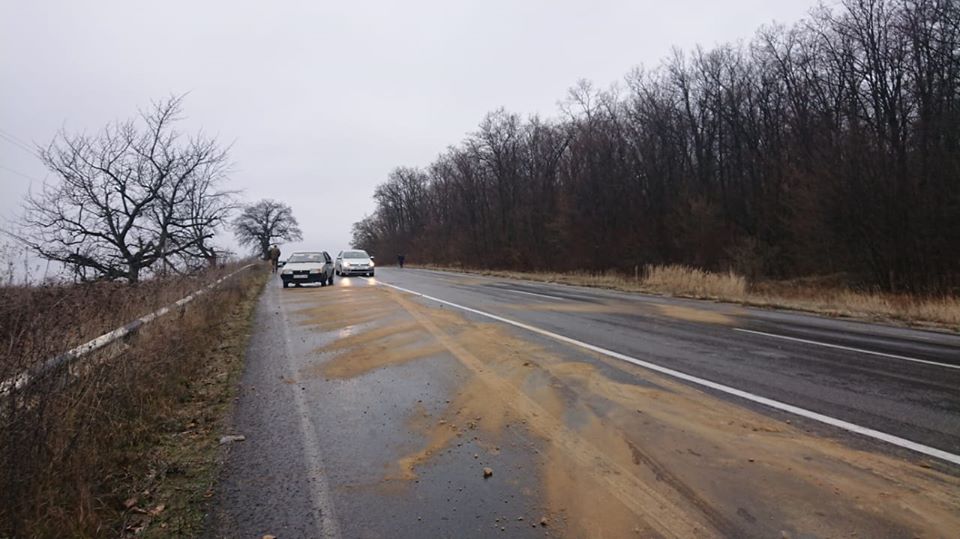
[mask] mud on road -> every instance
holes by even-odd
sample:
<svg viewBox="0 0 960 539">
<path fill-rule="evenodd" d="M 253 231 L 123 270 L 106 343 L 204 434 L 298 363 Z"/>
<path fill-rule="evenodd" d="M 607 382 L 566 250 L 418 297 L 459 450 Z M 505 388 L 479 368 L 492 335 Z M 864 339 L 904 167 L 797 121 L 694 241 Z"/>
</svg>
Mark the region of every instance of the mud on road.
<svg viewBox="0 0 960 539">
<path fill-rule="evenodd" d="M 299 391 L 316 432 L 324 473 L 340 534 L 350 537 L 405 536 L 490 536 L 493 530 L 511 536 L 636 537 L 860 536 L 865 537 L 948 536 L 960 527 L 960 478 L 894 457 L 848 447 L 647 371 L 468 316 L 361 279 L 352 279 L 353 286 L 268 292 L 288 327 L 290 374 L 263 384 L 279 384 L 273 398 Z M 490 468 L 494 474 L 485 480 L 482 469 Z"/>
</svg>

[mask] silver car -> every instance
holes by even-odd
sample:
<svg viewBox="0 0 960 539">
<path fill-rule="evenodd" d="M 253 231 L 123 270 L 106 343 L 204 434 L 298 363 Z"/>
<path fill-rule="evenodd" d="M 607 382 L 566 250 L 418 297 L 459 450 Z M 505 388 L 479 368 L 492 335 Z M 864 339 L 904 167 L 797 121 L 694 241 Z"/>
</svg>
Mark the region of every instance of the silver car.
<svg viewBox="0 0 960 539">
<path fill-rule="evenodd" d="M 335 266 L 335 271 L 337 275 L 345 276 L 356 275 L 363 275 L 373 277 L 375 273 L 375 266 L 372 256 L 368 255 L 366 251 L 360 250 L 346 250 L 339 253 L 336 259 Z"/>
<path fill-rule="evenodd" d="M 291 254 L 280 270 L 280 275 L 284 289 L 291 285 L 299 286 L 304 283 L 319 283 L 323 286 L 334 284 L 334 269 L 332 259 L 326 251 L 320 252 L 298 252 Z"/>
</svg>

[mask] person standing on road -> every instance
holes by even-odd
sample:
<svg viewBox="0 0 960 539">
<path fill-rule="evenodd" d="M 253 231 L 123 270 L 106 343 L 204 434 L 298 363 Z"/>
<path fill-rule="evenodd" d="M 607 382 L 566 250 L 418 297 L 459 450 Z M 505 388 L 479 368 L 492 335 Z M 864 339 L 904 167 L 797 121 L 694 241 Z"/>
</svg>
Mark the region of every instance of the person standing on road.
<svg viewBox="0 0 960 539">
<path fill-rule="evenodd" d="M 401 269 L 404 267 L 405 255 L 401 254 L 398 254 L 397 256 L 399 268 Z"/>
<path fill-rule="evenodd" d="M 278 264 L 280 257 L 281 253 L 277 245 L 275 244 L 269 249 L 268 254 L 271 262 L 272 272 L 276 273 L 278 268 Z"/>
</svg>

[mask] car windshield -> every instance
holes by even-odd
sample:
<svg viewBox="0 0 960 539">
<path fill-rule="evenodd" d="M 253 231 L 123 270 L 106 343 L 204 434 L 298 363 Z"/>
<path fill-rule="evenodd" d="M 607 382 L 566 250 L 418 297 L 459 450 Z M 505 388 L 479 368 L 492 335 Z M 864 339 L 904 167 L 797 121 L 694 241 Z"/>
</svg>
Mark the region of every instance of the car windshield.
<svg viewBox="0 0 960 539">
<path fill-rule="evenodd" d="M 317 262 L 326 262 L 322 253 L 293 253 L 290 257 L 287 263 L 294 263 Z"/>
<path fill-rule="evenodd" d="M 369 258 L 368 254 L 364 251 L 361 250 L 357 251 L 345 251 L 342 258 L 353 259 L 360 259 Z"/>
</svg>

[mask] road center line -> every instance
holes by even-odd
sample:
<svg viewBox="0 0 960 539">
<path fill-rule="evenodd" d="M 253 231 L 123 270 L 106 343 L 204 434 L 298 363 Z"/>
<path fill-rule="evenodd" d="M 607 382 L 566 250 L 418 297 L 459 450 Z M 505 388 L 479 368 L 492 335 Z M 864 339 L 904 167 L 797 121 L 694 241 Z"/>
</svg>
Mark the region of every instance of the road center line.
<svg viewBox="0 0 960 539">
<path fill-rule="evenodd" d="M 960 369 L 960 365 L 956 365 L 892 354 L 827 343 L 765 332 L 739 328 L 732 328 L 736 331 L 764 336 L 819 346 L 850 351 L 908 361 L 948 368 L 956 369 Z"/>
<path fill-rule="evenodd" d="M 383 285 L 404 292 L 500 322 L 588 350 L 630 363 L 647 369 L 760 404 L 771 408 L 790 413 L 884 442 L 949 462 L 960 466 L 960 455 L 955 454 L 906 439 L 792 405 L 681 372 L 565 336 L 489 313 L 454 303 L 381 281 L 377 281 Z"/>
<path fill-rule="evenodd" d="M 551 299 L 551 300 L 564 301 L 568 301 L 568 299 L 560 297 L 543 294 L 536 293 L 513 289 L 505 288 L 500 288 L 500 290 L 505 290 L 511 292 L 528 295 Z"/>
</svg>

